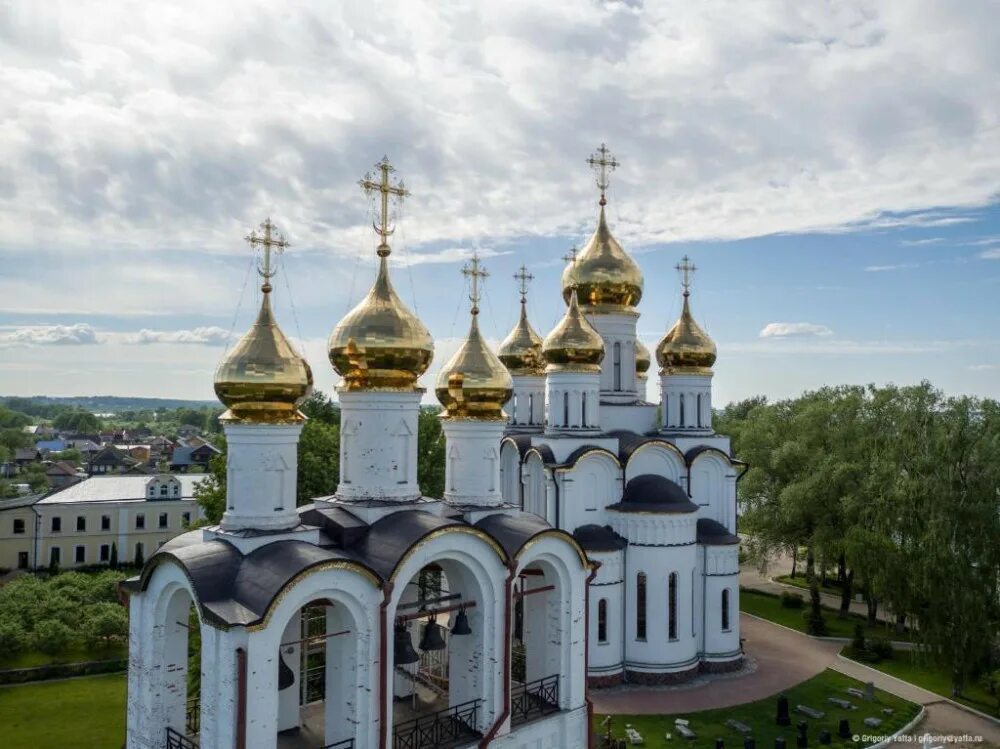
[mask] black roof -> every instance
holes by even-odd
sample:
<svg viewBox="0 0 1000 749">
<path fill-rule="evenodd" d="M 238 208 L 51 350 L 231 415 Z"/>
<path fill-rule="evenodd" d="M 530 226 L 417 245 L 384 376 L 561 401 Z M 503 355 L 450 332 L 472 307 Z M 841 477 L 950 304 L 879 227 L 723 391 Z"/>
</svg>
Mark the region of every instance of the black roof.
<svg viewBox="0 0 1000 749">
<path fill-rule="evenodd" d="M 513 442 L 517 448 L 521 459 L 523 459 L 528 450 L 531 446 L 532 435 L 528 434 L 510 434 L 505 437 L 504 440 Z"/>
<path fill-rule="evenodd" d="M 704 545 L 724 545 L 739 544 L 739 537 L 729 532 L 727 528 L 720 523 L 714 520 L 706 518 L 701 518 L 697 520 L 697 543 Z"/>
<path fill-rule="evenodd" d="M 676 483 L 662 476 L 651 474 L 643 474 L 632 479 L 626 484 L 621 502 L 608 506 L 608 509 L 623 512 L 652 512 L 678 514 L 698 511 L 696 506 L 690 499 L 686 491 Z"/>
<path fill-rule="evenodd" d="M 522 513 L 516 516 L 499 513 L 484 518 L 476 523 L 476 527 L 488 534 L 496 540 L 508 556 L 513 559 L 528 540 L 542 532 L 552 530 L 552 526 L 539 516 L 529 513 Z"/>
<path fill-rule="evenodd" d="M 623 549 L 627 544 L 626 540 L 613 531 L 609 526 L 601 526 L 594 524 L 579 526 L 572 534 L 584 550 L 591 552 L 611 552 Z"/>
</svg>

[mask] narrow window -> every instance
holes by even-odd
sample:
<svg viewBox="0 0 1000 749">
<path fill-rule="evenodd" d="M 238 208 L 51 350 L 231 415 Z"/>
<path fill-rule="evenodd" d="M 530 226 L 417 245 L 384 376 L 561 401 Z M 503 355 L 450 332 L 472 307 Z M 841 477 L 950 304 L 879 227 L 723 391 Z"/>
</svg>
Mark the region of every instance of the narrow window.
<svg viewBox="0 0 1000 749">
<path fill-rule="evenodd" d="M 533 418 L 534 412 L 534 394 L 530 393 L 528 396 L 528 413 L 527 424 L 532 425 L 534 424 Z"/>
<path fill-rule="evenodd" d="M 679 426 L 683 427 L 685 424 L 685 402 L 684 395 L 682 392 L 679 396 Z"/>
<path fill-rule="evenodd" d="M 613 369 L 614 391 L 621 391 L 622 387 L 622 361 L 621 342 L 615 342 L 613 348 Z"/>
<path fill-rule="evenodd" d="M 696 400 L 697 406 L 697 426 L 700 427 L 702 426 L 702 395 L 699 393 Z"/>
<path fill-rule="evenodd" d="M 581 394 L 581 426 L 585 427 L 588 425 L 587 416 L 587 396 L 586 392 Z"/>
<path fill-rule="evenodd" d="M 563 404 L 563 426 L 568 428 L 569 424 L 569 393 L 564 391 Z"/>
<path fill-rule="evenodd" d="M 168 496 L 168 486 L 165 484 L 160 487 L 160 495 L 164 497 Z"/>
<path fill-rule="evenodd" d="M 52 547 L 50 551 L 50 565 L 56 565 L 60 564 L 61 560 L 61 551 L 60 547 Z"/>
<path fill-rule="evenodd" d="M 641 572 L 637 575 L 636 598 L 636 639 L 641 640 L 646 640 L 646 574 Z"/>
<path fill-rule="evenodd" d="M 168 513 L 160 513 L 158 520 L 158 525 L 160 529 L 164 529 L 168 527 Z"/>
<path fill-rule="evenodd" d="M 29 556 L 27 551 L 18 552 L 18 569 L 27 569 L 29 564 Z"/>
<path fill-rule="evenodd" d="M 13 534 L 25 534 L 25 523 L 24 519 L 14 519 L 13 524 Z"/>
<path fill-rule="evenodd" d="M 175 484 L 173 487 L 173 491 L 172 492 L 175 497 L 179 497 L 180 489 L 179 485 Z"/>
<path fill-rule="evenodd" d="M 52 517 L 51 522 L 51 532 L 61 532 L 61 517 Z"/>
<path fill-rule="evenodd" d="M 145 515 L 141 513 L 136 515 L 135 521 L 135 525 L 136 529 L 145 529 Z"/>
<path fill-rule="evenodd" d="M 111 518 L 107 515 L 103 515 L 101 518 L 101 530 L 110 530 L 111 522 Z"/>
<path fill-rule="evenodd" d="M 79 545 L 75 547 L 75 562 L 79 564 L 85 562 L 85 546 Z"/>
<path fill-rule="evenodd" d="M 729 596 L 729 589 L 722 589 L 721 609 L 722 631 L 730 631 L 730 619 Z"/>
<path fill-rule="evenodd" d="M 76 519 L 76 531 L 81 532 L 86 531 L 86 518 L 83 516 L 78 516 Z"/>
<path fill-rule="evenodd" d="M 521 422 L 520 416 L 518 413 L 518 396 L 516 392 L 512 394 L 511 401 L 511 411 L 512 419 L 513 423 L 517 424 Z"/>
<path fill-rule="evenodd" d="M 99 558 L 101 562 L 105 562 L 109 561 L 110 557 L 110 546 L 106 544 L 102 544 L 100 547 Z"/>
<path fill-rule="evenodd" d="M 601 643 L 606 643 L 608 638 L 607 635 L 607 599 L 601 598 L 598 604 L 598 622 L 597 626 L 598 642 Z"/>
<path fill-rule="evenodd" d="M 182 527 L 186 528 L 190 526 L 191 516 L 190 512 L 183 512 L 182 515 Z"/>
<path fill-rule="evenodd" d="M 677 597 L 678 577 L 676 572 L 670 574 L 668 581 L 668 638 L 671 640 L 677 640 Z"/>
</svg>

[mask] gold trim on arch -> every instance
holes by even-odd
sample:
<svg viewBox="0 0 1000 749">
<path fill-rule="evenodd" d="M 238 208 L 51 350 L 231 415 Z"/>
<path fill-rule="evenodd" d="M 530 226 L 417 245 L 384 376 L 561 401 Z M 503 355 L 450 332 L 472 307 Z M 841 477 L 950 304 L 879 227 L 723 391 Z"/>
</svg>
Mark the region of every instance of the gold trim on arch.
<svg viewBox="0 0 1000 749">
<path fill-rule="evenodd" d="M 507 554 L 495 539 L 484 531 L 473 526 L 454 525 L 436 529 L 424 535 L 408 548 L 402 557 L 398 560 L 389 576 L 389 580 L 394 582 L 399 571 L 421 547 L 439 537 L 451 533 L 464 533 L 472 535 L 481 539 L 494 549 L 505 567 L 508 560 Z"/>
<path fill-rule="evenodd" d="M 577 457 L 572 465 L 564 463 L 551 466 L 554 471 L 568 472 L 576 469 L 581 460 L 594 453 L 599 453 L 607 456 L 612 459 L 619 469 L 624 468 L 617 455 L 608 449 L 600 446 L 593 446 L 588 448 Z"/>
<path fill-rule="evenodd" d="M 542 531 L 534 535 L 520 547 L 514 556 L 515 560 L 520 560 L 523 554 L 538 542 L 544 538 L 553 537 L 561 538 L 568 541 L 577 553 L 584 569 L 590 569 L 591 562 L 582 548 L 573 536 L 562 529 L 551 528 Z"/>
<path fill-rule="evenodd" d="M 633 450 L 629 456 L 628 460 L 625 464 L 626 467 L 631 462 L 632 458 L 644 448 L 650 446 L 657 445 L 667 447 L 669 452 L 673 452 L 681 460 L 681 465 L 686 468 L 689 466 L 685 454 L 675 445 L 659 437 L 655 437 L 642 443 Z"/>
</svg>

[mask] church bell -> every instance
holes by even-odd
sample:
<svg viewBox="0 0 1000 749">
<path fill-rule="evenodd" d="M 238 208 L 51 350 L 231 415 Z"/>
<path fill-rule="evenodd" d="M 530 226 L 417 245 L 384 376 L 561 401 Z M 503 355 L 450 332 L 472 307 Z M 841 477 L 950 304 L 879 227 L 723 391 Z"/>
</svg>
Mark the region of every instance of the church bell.
<svg viewBox="0 0 1000 749">
<path fill-rule="evenodd" d="M 410 634 L 406 627 L 405 623 L 400 622 L 395 626 L 394 647 L 394 661 L 395 665 L 408 665 L 419 661 L 420 657 L 413 648 Z"/>
<path fill-rule="evenodd" d="M 422 651 L 436 651 L 446 649 L 446 643 L 441 634 L 442 627 L 436 623 L 435 619 L 432 617 L 425 625 L 422 638 L 419 646 Z"/>
<path fill-rule="evenodd" d="M 465 607 L 461 607 L 457 615 L 453 626 L 451 630 L 451 634 L 461 636 L 468 635 L 472 633 Z"/>
<path fill-rule="evenodd" d="M 278 660 L 279 669 L 278 680 L 278 690 L 281 691 L 291 687 L 295 682 L 295 674 L 285 661 L 283 654 L 279 649 Z"/>
</svg>

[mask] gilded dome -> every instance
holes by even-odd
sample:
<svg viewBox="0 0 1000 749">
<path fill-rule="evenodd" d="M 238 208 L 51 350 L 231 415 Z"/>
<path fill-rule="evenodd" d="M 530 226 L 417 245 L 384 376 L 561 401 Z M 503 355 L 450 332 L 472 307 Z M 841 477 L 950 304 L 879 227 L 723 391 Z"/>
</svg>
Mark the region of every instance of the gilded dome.
<svg viewBox="0 0 1000 749">
<path fill-rule="evenodd" d="M 575 291 L 571 289 L 567 311 L 562 319 L 543 341 L 543 354 L 548 365 L 547 370 L 558 369 L 575 369 L 583 371 L 599 371 L 604 355 L 604 343 L 602 337 L 581 312 Z"/>
<path fill-rule="evenodd" d="M 478 325 L 478 315 L 474 308 L 469 333 L 462 345 L 438 374 L 435 391 L 437 397 L 445 410 L 445 419 L 506 420 L 502 407 L 512 396 L 512 378 L 504 365 L 482 338 Z"/>
<path fill-rule="evenodd" d="M 689 304 L 689 292 L 685 290 L 681 316 L 660 342 L 656 350 L 657 360 L 661 368 L 660 374 L 709 374 L 717 356 L 716 345 L 695 321 L 691 314 Z"/>
<path fill-rule="evenodd" d="M 306 418 L 298 410 L 298 406 L 312 392 L 313 378 L 309 365 L 294 349 L 276 323 L 270 305 L 270 284 L 265 282 L 261 308 L 254 324 L 219 365 L 214 376 L 214 386 L 217 396 L 228 409 L 221 418 L 225 421 L 251 423 L 296 423 Z"/>
<path fill-rule="evenodd" d="M 501 344 L 498 352 L 500 360 L 513 375 L 540 375 L 544 373 L 545 362 L 542 351 L 542 340 L 528 321 L 525 302 L 522 298 L 519 321 Z"/>
<path fill-rule="evenodd" d="M 607 225 L 604 206 L 601 205 L 597 229 L 574 261 L 567 266 L 562 275 L 563 296 L 568 304 L 572 289 L 576 286 L 580 304 L 592 312 L 617 312 L 634 308 L 641 299 L 643 288 L 643 276 L 638 266 L 612 235 Z"/>
<path fill-rule="evenodd" d="M 637 338 L 635 349 L 635 360 L 636 372 L 639 377 L 645 379 L 648 371 L 651 365 L 651 354 L 648 348 Z"/>
<path fill-rule="evenodd" d="M 433 357 L 433 341 L 428 331 L 418 318 L 404 306 L 391 284 L 387 266 L 388 246 L 382 245 L 379 249 L 379 268 L 375 283 L 365 298 L 341 320 L 331 333 L 328 343 L 329 358 L 334 368 L 344 378 L 341 386 L 349 390 L 378 390 L 411 391 L 417 389 L 417 380 L 427 369 Z"/>
</svg>

